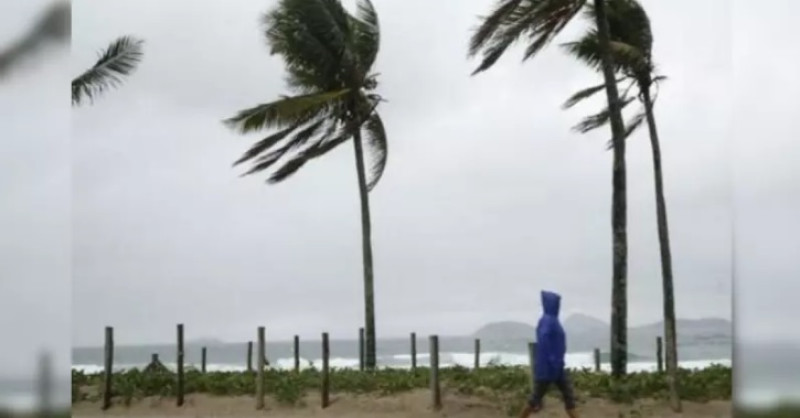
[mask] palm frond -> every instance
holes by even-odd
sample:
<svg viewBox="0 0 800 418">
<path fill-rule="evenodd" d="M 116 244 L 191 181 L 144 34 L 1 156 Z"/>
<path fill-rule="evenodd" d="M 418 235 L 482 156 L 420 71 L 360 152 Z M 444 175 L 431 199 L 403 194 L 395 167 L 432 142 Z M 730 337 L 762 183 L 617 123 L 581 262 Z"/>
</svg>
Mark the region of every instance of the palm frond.
<svg viewBox="0 0 800 418">
<path fill-rule="evenodd" d="M 571 96 L 568 99 L 562 106 L 563 109 L 568 109 L 572 107 L 578 103 L 588 98 L 605 89 L 605 83 L 583 89 L 575 93 Z M 625 77 L 621 77 L 616 80 L 617 83 L 624 81 Z"/>
<path fill-rule="evenodd" d="M 500 0 L 495 8 L 489 15 L 482 17 L 482 23 L 475 31 L 470 39 L 468 51 L 468 57 L 473 57 L 486 48 L 489 42 L 499 30 L 502 24 L 507 20 L 509 15 L 519 6 L 522 0 Z"/>
<path fill-rule="evenodd" d="M 572 129 L 581 133 L 586 133 L 605 125 L 610 121 L 610 109 L 606 106 L 602 111 L 584 118 L 576 125 Z M 621 97 L 620 110 L 624 109 L 629 104 L 635 100 L 635 97 Z"/>
<path fill-rule="evenodd" d="M 377 75 L 370 72 L 378 53 L 381 38 L 378 17 L 371 0 L 357 0 L 357 8 L 354 14 L 348 13 L 338 0 L 279 0 L 278 6 L 263 16 L 264 32 L 271 54 L 281 55 L 285 63 L 287 85 L 296 95 L 241 111 L 224 123 L 243 133 L 265 128 L 278 130 L 250 147 L 234 164 L 251 161 L 253 166 L 242 175 L 248 175 L 277 167 L 266 180 L 271 184 L 283 181 L 301 169 L 308 161 L 322 156 L 353 137 L 360 130 L 376 129 L 370 118 L 381 96 L 366 93 L 377 87 Z"/>
<path fill-rule="evenodd" d="M 313 159 L 321 157 L 343 143 L 354 137 L 356 132 L 366 125 L 371 126 L 373 130 L 378 129 L 382 130 L 382 123 L 378 128 L 373 125 L 369 125 L 372 115 L 376 114 L 375 109 L 381 100 L 372 100 L 370 107 L 359 119 L 351 119 L 344 123 L 338 123 L 334 126 L 330 126 L 319 140 L 315 141 L 299 152 L 292 158 L 287 161 L 269 177 L 268 183 L 277 183 L 284 180 L 297 171 L 309 161 Z M 363 102 L 371 103 L 364 97 L 359 99 Z M 379 178 L 373 180 L 373 186 L 377 181 Z M 385 143 L 385 131 L 382 138 Z M 385 167 L 385 160 L 383 163 Z"/>
<path fill-rule="evenodd" d="M 293 131 L 297 129 L 296 125 L 278 131 L 253 144 L 242 156 L 233 163 L 233 167 L 242 163 L 253 159 L 283 140 Z M 253 172 L 268 168 L 271 163 L 263 167 Z M 260 164 L 263 161 L 257 161 L 256 165 Z M 275 160 L 281 157 L 279 154 Z"/>
<path fill-rule="evenodd" d="M 332 5 L 330 0 L 281 0 L 279 5 L 262 17 L 262 23 L 265 29 L 264 33 L 272 55 L 280 55 L 286 64 L 286 69 L 295 88 L 306 92 L 335 90 L 343 87 L 342 69 L 347 66 L 345 60 L 349 34 L 342 29 L 342 19 L 347 26 L 347 15 L 343 8 Z"/>
<path fill-rule="evenodd" d="M 532 13 L 530 4 L 526 2 L 517 5 L 517 7 L 506 14 L 504 18 L 493 32 L 489 39 L 485 41 L 481 51 L 482 58 L 478 67 L 473 71 L 472 76 L 491 68 L 510 46 L 514 44 L 522 35 L 534 25 L 536 16 Z"/>
<path fill-rule="evenodd" d="M 517 1 L 505 0 L 498 5 L 493 13 L 484 19 L 483 23 L 474 34 L 470 42 L 469 55 L 473 56 L 481 53 L 483 59 L 472 75 L 489 69 L 502 56 L 509 47 L 526 34 L 529 43 L 524 55 L 524 60 L 532 58 L 562 30 L 584 6 L 586 0 L 531 0 Z"/>
<path fill-rule="evenodd" d="M 584 1 L 568 0 L 562 0 L 560 1 L 551 1 L 546 3 L 549 7 L 538 11 L 541 17 L 542 24 L 536 28 L 531 30 L 529 35 L 531 43 L 526 49 L 523 57 L 523 61 L 531 58 L 535 55 L 555 37 L 560 33 L 563 29 L 578 13 L 584 7 Z"/>
<path fill-rule="evenodd" d="M 625 125 L 626 129 L 623 138 L 626 139 L 641 127 L 646 117 L 645 111 L 641 111 L 628 121 Z M 606 150 L 613 150 L 613 139 L 607 141 L 606 146 Z"/>
<path fill-rule="evenodd" d="M 97 61 L 92 67 L 76 78 L 72 80 L 72 105 L 79 105 L 86 99 L 93 101 L 97 95 L 110 88 L 120 85 L 124 77 L 132 73 L 141 60 L 143 41 L 129 36 L 122 36 L 114 41 L 101 55 Z"/>
<path fill-rule="evenodd" d="M 358 0 L 356 14 L 351 26 L 353 31 L 354 42 L 354 49 L 358 59 L 360 72 L 364 74 L 368 73 L 374 64 L 379 50 L 380 42 L 380 27 L 377 13 L 371 1 L 369 0 Z"/>
<path fill-rule="evenodd" d="M 631 44 L 620 41 L 611 41 L 609 44 L 611 53 L 614 61 L 626 68 L 632 73 L 637 74 L 645 73 L 650 71 L 649 59 L 643 52 L 643 51 Z"/>
<path fill-rule="evenodd" d="M 288 160 L 280 167 L 268 178 L 267 182 L 273 184 L 281 182 L 296 172 L 308 162 L 312 160 L 323 156 L 340 145 L 353 137 L 355 125 L 351 124 L 338 124 L 332 133 L 329 129 L 320 139 L 311 144 Z"/>
<path fill-rule="evenodd" d="M 256 161 L 252 169 L 243 175 L 248 175 L 268 168 L 286 153 L 291 150 L 304 145 L 308 140 L 318 133 L 320 129 L 326 120 L 322 118 L 318 118 L 314 122 L 307 123 L 301 130 L 302 122 L 279 131 L 257 142 L 236 161 L 232 164 L 235 166 L 247 161 L 251 160 L 267 151 L 285 139 L 290 138 L 286 141 L 285 150 L 283 147 L 273 151 L 266 155 L 259 157 Z"/>
<path fill-rule="evenodd" d="M 373 162 L 370 167 L 369 176 L 367 183 L 367 190 L 370 191 L 376 186 L 382 177 L 386 167 L 388 155 L 388 143 L 385 128 L 379 114 L 374 111 L 363 126 L 363 139 L 367 149 L 369 149 L 370 158 Z"/>
<path fill-rule="evenodd" d="M 346 89 L 336 91 L 303 95 L 283 98 L 279 100 L 239 111 L 236 115 L 223 121 L 225 125 L 242 133 L 246 133 L 267 128 L 282 128 L 295 125 L 299 122 L 305 121 L 331 110 L 341 103 L 350 91 Z"/>
<path fill-rule="evenodd" d="M 607 2 L 607 19 L 609 23 L 609 32 L 611 52 L 616 72 L 622 71 L 630 75 L 641 75 L 653 71 L 653 66 L 651 58 L 652 44 L 653 40 L 649 20 L 645 11 L 635 0 L 614 0 Z M 578 40 L 561 45 L 569 54 L 582 61 L 595 70 L 600 71 L 602 64 L 601 55 L 596 28 L 591 28 Z M 596 19 L 593 6 L 588 6 L 587 15 L 593 23 Z"/>
</svg>

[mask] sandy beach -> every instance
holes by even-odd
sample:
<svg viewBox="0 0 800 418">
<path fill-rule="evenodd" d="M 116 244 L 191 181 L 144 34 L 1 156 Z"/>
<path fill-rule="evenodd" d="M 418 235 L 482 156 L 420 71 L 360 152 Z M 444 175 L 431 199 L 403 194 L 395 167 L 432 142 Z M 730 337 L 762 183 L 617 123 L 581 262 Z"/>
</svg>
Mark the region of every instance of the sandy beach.
<svg viewBox="0 0 800 418">
<path fill-rule="evenodd" d="M 509 416 L 496 405 L 486 400 L 447 393 L 443 400 L 444 407 L 439 411 L 430 410 L 430 391 L 416 390 L 412 392 L 382 397 L 374 395 L 334 395 L 330 406 L 324 410 L 320 408 L 319 395 L 309 393 L 305 399 L 305 406 L 289 407 L 279 405 L 268 398 L 265 410 L 256 412 L 254 397 L 217 397 L 197 394 L 187 396 L 184 407 L 176 408 L 174 398 L 148 398 L 134 402 L 131 406 L 115 405 L 108 411 L 101 411 L 99 402 L 82 402 L 72 406 L 72 416 L 181 417 L 223 417 L 270 416 L 296 418 L 319 417 L 342 417 L 365 418 L 371 417 L 392 418 L 456 417 L 461 418 L 503 418 Z M 715 401 L 703 404 L 684 402 L 684 412 L 680 415 L 672 413 L 666 403 L 654 401 L 640 401 L 632 405 L 616 405 L 600 399 L 587 399 L 580 403 L 581 416 L 598 418 L 647 417 L 721 418 L 731 416 L 731 403 L 726 401 Z M 558 399 L 548 399 L 545 409 L 538 417 L 565 417 Z"/>
</svg>

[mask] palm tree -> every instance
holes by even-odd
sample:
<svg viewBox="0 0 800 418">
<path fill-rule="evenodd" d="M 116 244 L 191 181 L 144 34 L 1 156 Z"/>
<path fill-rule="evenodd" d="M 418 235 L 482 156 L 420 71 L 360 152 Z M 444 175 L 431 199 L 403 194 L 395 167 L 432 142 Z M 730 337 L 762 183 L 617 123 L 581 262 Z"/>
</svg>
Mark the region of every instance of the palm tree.
<svg viewBox="0 0 800 418">
<path fill-rule="evenodd" d="M 627 125 L 626 137 L 640 127 L 645 119 L 648 127 L 653 159 L 657 221 L 662 269 L 663 304 L 666 366 L 672 406 L 676 413 L 682 409 L 678 391 L 678 360 L 673 275 L 666 206 L 664 192 L 660 145 L 653 108 L 658 93 L 651 94 L 651 88 L 666 77 L 657 74 L 652 57 L 653 38 L 649 19 L 645 11 L 636 0 L 611 0 L 609 4 L 608 18 L 611 43 L 619 83 L 628 83 L 622 98 L 623 107 L 638 97 L 643 104 L 643 109 L 637 112 Z M 600 64 L 597 30 L 590 30 L 579 40 L 564 45 L 568 52 L 597 70 Z M 587 117 L 574 128 L 584 133 L 608 123 L 608 108 L 597 114 Z M 563 107 L 568 108 L 593 95 L 604 87 L 600 85 L 580 90 L 566 101 Z M 628 93 L 636 85 L 639 95 L 629 97 Z"/>
<path fill-rule="evenodd" d="M 266 39 L 272 53 L 283 57 L 288 75 L 286 81 L 292 94 L 272 102 L 245 109 L 225 121 L 227 125 L 243 134 L 269 128 L 275 132 L 253 144 L 233 165 L 251 161 L 252 167 L 244 175 L 254 174 L 268 169 L 284 158 L 282 164 L 268 177 L 268 183 L 279 183 L 294 173 L 310 160 L 320 157 L 352 138 L 353 143 L 361 212 L 365 317 L 365 367 L 374 369 L 376 362 L 376 344 L 373 264 L 369 194 L 381 178 L 387 162 L 387 140 L 383 123 L 376 109 L 382 98 L 373 92 L 377 86 L 377 74 L 371 73 L 379 48 L 380 32 L 377 14 L 370 0 L 359 0 L 355 14 L 348 13 L 338 0 L 280 0 L 279 5 L 263 17 Z M 368 170 L 365 164 L 365 147 L 373 160 Z"/>
<path fill-rule="evenodd" d="M 143 41 L 129 36 L 122 36 L 111 43 L 107 49 L 103 51 L 94 65 L 79 76 L 72 80 L 71 84 L 72 90 L 72 106 L 81 105 L 86 98 L 93 102 L 95 97 L 110 88 L 119 86 L 122 82 L 124 77 L 133 72 L 141 60 Z"/>
<path fill-rule="evenodd" d="M 614 67 L 609 38 L 609 31 L 605 8 L 605 0 L 594 0 L 595 22 L 598 29 L 598 39 L 611 125 L 613 157 L 612 182 L 612 247 L 613 251 L 612 278 L 611 355 L 612 376 L 619 377 L 626 374 L 627 362 L 627 216 L 625 146 L 624 138 L 625 128 L 622 118 L 620 97 L 614 75 Z M 587 4 L 587 0 L 498 0 L 494 9 L 482 22 L 471 38 L 469 49 L 469 56 L 482 55 L 482 61 L 473 74 L 484 71 L 491 67 L 515 41 L 523 37 L 529 42 L 524 54 L 524 59 L 532 58 L 558 34 Z"/>
</svg>

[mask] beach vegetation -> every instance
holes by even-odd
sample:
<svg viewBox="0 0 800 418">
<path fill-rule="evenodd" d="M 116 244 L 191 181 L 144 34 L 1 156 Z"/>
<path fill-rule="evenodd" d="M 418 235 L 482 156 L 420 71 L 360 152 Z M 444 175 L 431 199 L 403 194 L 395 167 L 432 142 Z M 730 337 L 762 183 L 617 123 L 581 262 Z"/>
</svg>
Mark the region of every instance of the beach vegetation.
<svg viewBox="0 0 800 418">
<path fill-rule="evenodd" d="M 462 367 L 440 368 L 440 379 L 446 399 L 447 393 L 455 393 L 483 398 L 510 412 L 515 411 L 525 402 L 530 390 L 530 376 L 528 367 L 491 365 L 475 370 Z M 599 373 L 587 368 L 569 372 L 576 391 L 580 399 L 601 398 L 618 403 L 629 403 L 641 399 L 668 400 L 669 388 L 665 372 L 635 372 L 616 379 L 608 373 Z M 353 369 L 331 369 L 330 374 L 331 394 L 346 394 L 387 396 L 419 389 L 429 389 L 429 368 L 418 368 L 415 372 L 407 369 L 379 369 L 363 372 Z M 112 378 L 113 397 L 116 404 L 129 405 L 136 400 L 148 397 L 175 397 L 176 379 L 172 372 L 147 373 L 137 369 L 115 372 Z M 730 400 L 732 395 L 732 369 L 726 366 L 714 365 L 708 368 L 693 370 L 679 369 L 681 399 L 698 402 L 717 400 Z M 305 394 L 321 390 L 321 372 L 315 368 L 299 371 L 270 369 L 265 372 L 265 392 L 278 403 L 287 406 L 306 405 Z M 255 392 L 256 376 L 254 372 L 202 372 L 188 367 L 185 376 L 185 394 L 206 394 L 214 396 L 252 396 Z M 97 402 L 102 398 L 103 373 L 89 374 L 76 370 L 72 370 L 73 402 Z"/>
</svg>

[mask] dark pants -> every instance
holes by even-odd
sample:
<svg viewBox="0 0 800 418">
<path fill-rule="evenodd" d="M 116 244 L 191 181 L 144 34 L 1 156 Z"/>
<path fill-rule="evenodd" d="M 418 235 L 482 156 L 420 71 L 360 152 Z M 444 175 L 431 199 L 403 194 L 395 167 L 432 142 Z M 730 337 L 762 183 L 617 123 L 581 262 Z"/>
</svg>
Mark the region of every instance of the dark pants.
<svg viewBox="0 0 800 418">
<path fill-rule="evenodd" d="M 529 404 L 535 411 L 539 411 L 542 407 L 543 403 L 543 399 L 548 390 L 551 385 L 555 385 L 561 393 L 566 410 L 576 409 L 575 399 L 571 383 L 567 372 L 565 371 L 561 379 L 554 381 L 542 381 L 538 380 L 535 382 L 533 392 L 528 400 Z"/>
</svg>

